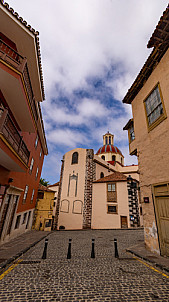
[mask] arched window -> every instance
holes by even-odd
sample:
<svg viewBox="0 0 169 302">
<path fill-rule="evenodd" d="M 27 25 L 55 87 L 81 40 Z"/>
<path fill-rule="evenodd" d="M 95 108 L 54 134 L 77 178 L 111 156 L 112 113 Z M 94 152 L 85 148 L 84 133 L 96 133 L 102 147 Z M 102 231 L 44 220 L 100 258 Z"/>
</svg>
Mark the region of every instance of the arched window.
<svg viewBox="0 0 169 302">
<path fill-rule="evenodd" d="M 100 157 L 104 160 L 105 160 L 105 156 L 103 155 Z"/>
<path fill-rule="evenodd" d="M 78 152 L 74 152 L 72 155 L 72 164 L 78 164 Z"/>
<path fill-rule="evenodd" d="M 107 135 L 105 139 L 106 145 L 108 144 L 108 140 Z"/>
<path fill-rule="evenodd" d="M 112 157 L 112 161 L 116 161 L 116 156 L 114 154 Z"/>
<path fill-rule="evenodd" d="M 111 146 L 111 136 L 109 136 L 109 143 Z"/>
<path fill-rule="evenodd" d="M 100 178 L 104 178 L 104 173 L 102 171 L 100 174 Z"/>
</svg>

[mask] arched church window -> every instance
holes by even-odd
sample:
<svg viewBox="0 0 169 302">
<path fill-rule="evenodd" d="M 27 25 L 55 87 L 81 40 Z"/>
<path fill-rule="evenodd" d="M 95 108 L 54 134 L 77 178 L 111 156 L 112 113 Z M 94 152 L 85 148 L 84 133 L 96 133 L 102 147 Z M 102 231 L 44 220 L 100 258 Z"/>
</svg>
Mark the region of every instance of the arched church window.
<svg viewBox="0 0 169 302">
<path fill-rule="evenodd" d="M 106 145 L 108 144 L 108 140 L 107 135 L 105 139 Z"/>
<path fill-rule="evenodd" d="M 72 155 L 72 164 L 78 164 L 78 152 L 74 152 Z"/>
<path fill-rule="evenodd" d="M 100 178 L 104 178 L 104 173 L 102 171 L 100 174 Z"/>
<path fill-rule="evenodd" d="M 112 161 L 116 161 L 116 156 L 114 154 L 112 157 Z"/>
<path fill-rule="evenodd" d="M 111 146 L 111 136 L 109 136 L 109 143 Z"/>
<path fill-rule="evenodd" d="M 100 157 L 104 160 L 105 160 L 105 156 L 103 155 Z"/>
</svg>

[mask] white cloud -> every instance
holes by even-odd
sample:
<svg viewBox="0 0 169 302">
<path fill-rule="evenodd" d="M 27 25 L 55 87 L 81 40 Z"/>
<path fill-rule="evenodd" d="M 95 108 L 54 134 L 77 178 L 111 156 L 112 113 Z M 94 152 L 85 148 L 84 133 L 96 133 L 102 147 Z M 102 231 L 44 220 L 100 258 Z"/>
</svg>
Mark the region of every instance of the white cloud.
<svg viewBox="0 0 169 302">
<path fill-rule="evenodd" d="M 71 148 L 75 148 L 80 145 L 78 144 L 86 143 L 87 145 L 88 141 L 87 138 L 81 133 L 77 131 L 75 131 L 68 129 L 55 129 L 57 130 L 52 130 L 48 135 L 48 141 L 54 144 L 58 144 L 64 146 L 68 146 L 71 150 Z"/>
</svg>

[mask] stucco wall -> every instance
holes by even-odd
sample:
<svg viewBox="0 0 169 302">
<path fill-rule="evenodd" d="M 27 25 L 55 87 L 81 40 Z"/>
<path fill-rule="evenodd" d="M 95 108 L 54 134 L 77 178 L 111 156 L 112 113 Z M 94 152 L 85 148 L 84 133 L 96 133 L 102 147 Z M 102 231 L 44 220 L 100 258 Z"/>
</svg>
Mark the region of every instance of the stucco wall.
<svg viewBox="0 0 169 302">
<path fill-rule="evenodd" d="M 148 247 L 157 252 L 159 252 L 159 248 L 153 202 L 152 197 L 152 190 L 151 185 L 157 183 L 169 181 L 169 152 L 168 154 L 169 146 L 169 119 L 167 118 L 164 120 L 156 127 L 148 133 L 145 110 L 143 102 L 148 95 L 157 83 L 159 82 L 167 115 L 169 115 L 169 96 L 168 92 L 169 78 L 169 49 L 161 60 L 132 103 L 135 135 L 138 154 L 140 177 L 141 197 L 143 203 L 143 197 L 149 197 L 149 204 L 143 204 L 143 212 L 145 232 L 145 241 Z"/>
<path fill-rule="evenodd" d="M 107 203 L 107 184 L 105 183 L 94 183 L 93 186 L 93 196 L 92 217 L 92 228 L 95 229 L 106 229 L 121 228 L 121 223 L 120 216 L 127 216 L 128 228 L 129 226 L 129 214 L 128 201 L 127 182 L 118 182 L 116 183 L 117 193 L 117 203 L 112 203 Z M 111 205 L 115 205 L 117 204 L 118 208 L 118 214 L 113 214 L 107 213 L 107 204 Z"/>
<path fill-rule="evenodd" d="M 63 226 L 67 229 L 82 229 L 83 217 L 84 190 L 85 188 L 85 175 L 86 149 L 78 148 L 65 153 L 65 158 L 63 175 L 62 188 L 60 204 L 59 218 L 58 223 L 58 227 Z M 69 196 L 68 194 L 69 180 L 69 176 L 73 175 L 78 176 L 77 181 L 77 196 L 75 196 L 75 179 L 70 180 Z M 77 151 L 79 155 L 78 158 L 78 164 L 72 164 L 72 154 Z M 82 207 L 82 212 L 79 211 L 80 206 L 80 202 L 74 203 L 76 200 L 81 201 Z M 74 211 L 74 205 L 77 205 L 77 210 Z M 79 213 L 73 213 L 77 211 Z M 66 205 L 67 202 L 68 208 Z M 63 209 L 62 207 L 63 204 Z"/>
</svg>

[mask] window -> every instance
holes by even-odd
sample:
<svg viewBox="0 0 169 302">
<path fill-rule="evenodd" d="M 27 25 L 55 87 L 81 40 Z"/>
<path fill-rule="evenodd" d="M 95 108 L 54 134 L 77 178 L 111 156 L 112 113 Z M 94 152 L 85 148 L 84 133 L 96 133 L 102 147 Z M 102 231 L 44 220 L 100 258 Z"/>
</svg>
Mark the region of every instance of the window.
<svg viewBox="0 0 169 302">
<path fill-rule="evenodd" d="M 146 113 L 147 117 L 147 121 L 149 129 L 150 130 L 154 128 L 154 126 L 158 125 L 166 116 L 165 112 L 164 111 L 164 106 L 162 102 L 162 97 L 159 84 L 158 84 L 146 99 L 144 102 L 145 106 Z M 153 128 L 152 126 L 153 124 Z"/>
<path fill-rule="evenodd" d="M 16 219 L 15 228 L 16 229 L 18 229 L 20 224 L 21 216 L 22 215 L 18 215 Z"/>
<path fill-rule="evenodd" d="M 22 224 L 25 224 L 26 223 L 27 211 L 25 214 L 24 212 Z"/>
<path fill-rule="evenodd" d="M 100 178 L 104 178 L 104 173 L 102 171 L 100 174 Z"/>
<path fill-rule="evenodd" d="M 107 207 L 107 211 L 108 213 L 117 214 L 117 205 L 108 205 Z"/>
<path fill-rule="evenodd" d="M 134 126 L 132 125 L 129 129 L 129 137 L 130 135 L 129 141 L 131 142 L 135 139 Z"/>
<path fill-rule="evenodd" d="M 30 163 L 30 168 L 29 172 L 32 173 L 34 161 L 33 157 L 32 156 L 31 165 Z"/>
<path fill-rule="evenodd" d="M 123 164 L 123 158 L 121 156 L 121 164 Z"/>
<path fill-rule="evenodd" d="M 37 197 L 37 199 L 43 199 L 44 197 L 44 192 L 40 192 L 39 190 Z"/>
<path fill-rule="evenodd" d="M 40 159 L 42 155 L 42 147 L 40 153 Z"/>
<path fill-rule="evenodd" d="M 100 157 L 104 160 L 105 160 L 105 156 L 103 155 Z"/>
<path fill-rule="evenodd" d="M 33 202 L 34 194 L 35 190 L 33 188 L 31 199 L 31 204 Z"/>
<path fill-rule="evenodd" d="M 116 156 L 114 154 L 112 157 L 112 161 L 116 161 Z"/>
<path fill-rule="evenodd" d="M 72 155 L 72 164 L 78 164 L 78 152 L 74 152 Z"/>
<path fill-rule="evenodd" d="M 35 142 L 35 148 L 37 148 L 39 138 L 37 134 L 37 136 Z"/>
<path fill-rule="evenodd" d="M 23 201 L 22 203 L 26 203 L 26 200 L 29 186 L 27 185 L 26 185 L 24 194 Z"/>
<path fill-rule="evenodd" d="M 107 135 L 105 139 L 106 145 L 108 144 L 108 140 Z"/>
<path fill-rule="evenodd" d="M 115 192 L 116 191 L 116 187 L 115 183 L 111 184 L 108 184 L 108 192 Z"/>
<path fill-rule="evenodd" d="M 109 136 L 109 143 L 111 146 L 111 136 Z"/>
<path fill-rule="evenodd" d="M 37 166 L 36 175 L 35 177 L 37 180 L 39 168 Z"/>
</svg>

